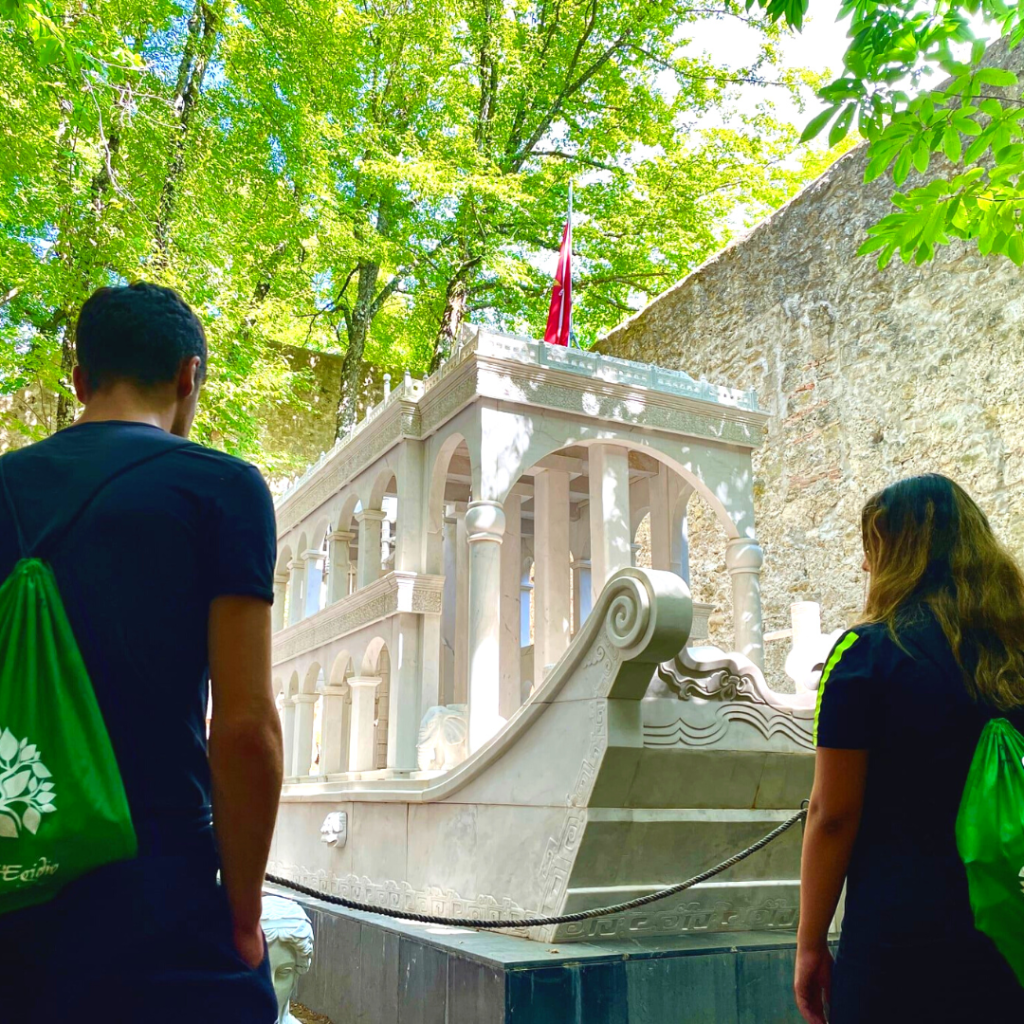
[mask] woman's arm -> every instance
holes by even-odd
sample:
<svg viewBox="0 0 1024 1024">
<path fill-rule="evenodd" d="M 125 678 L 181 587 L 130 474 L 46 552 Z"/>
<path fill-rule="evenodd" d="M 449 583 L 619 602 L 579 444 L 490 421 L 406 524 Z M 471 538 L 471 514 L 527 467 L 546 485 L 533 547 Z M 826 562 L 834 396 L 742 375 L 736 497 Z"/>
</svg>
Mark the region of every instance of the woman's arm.
<svg viewBox="0 0 1024 1024">
<path fill-rule="evenodd" d="M 861 817 L 869 752 L 818 747 L 814 780 L 804 835 L 801 871 L 800 916 L 797 944 L 797 962 L 794 988 L 800 1012 L 810 1024 L 824 1024 L 823 999 L 828 1000 L 831 980 L 831 956 L 827 946 L 828 929 L 838 903 Z"/>
</svg>

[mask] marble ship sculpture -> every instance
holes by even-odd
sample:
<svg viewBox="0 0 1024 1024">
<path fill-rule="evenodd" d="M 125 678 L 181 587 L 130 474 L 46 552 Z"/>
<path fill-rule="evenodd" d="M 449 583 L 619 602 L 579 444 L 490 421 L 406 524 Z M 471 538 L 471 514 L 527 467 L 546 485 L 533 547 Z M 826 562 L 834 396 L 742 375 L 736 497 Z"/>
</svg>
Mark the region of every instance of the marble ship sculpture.
<svg viewBox="0 0 1024 1024">
<path fill-rule="evenodd" d="M 286 744 L 286 781 L 270 870 L 323 891 L 386 907 L 486 920 L 556 914 L 621 902 L 679 881 L 734 853 L 794 813 L 810 790 L 813 688 L 779 694 L 765 684 L 759 576 L 763 557 L 755 539 L 751 458 L 766 423 L 753 394 L 697 381 L 683 373 L 469 328 L 449 362 L 425 382 L 406 378 L 278 501 L 279 552 L 273 667 Z M 794 927 L 797 912 L 799 829 L 706 885 L 637 912 L 523 933 L 538 941 Z M 733 653 L 706 645 L 708 606 L 692 604 L 688 588 L 687 507 L 697 494 L 725 531 L 725 564 L 732 582 Z M 633 567 L 636 531 L 647 520 L 650 569 Z"/>
</svg>

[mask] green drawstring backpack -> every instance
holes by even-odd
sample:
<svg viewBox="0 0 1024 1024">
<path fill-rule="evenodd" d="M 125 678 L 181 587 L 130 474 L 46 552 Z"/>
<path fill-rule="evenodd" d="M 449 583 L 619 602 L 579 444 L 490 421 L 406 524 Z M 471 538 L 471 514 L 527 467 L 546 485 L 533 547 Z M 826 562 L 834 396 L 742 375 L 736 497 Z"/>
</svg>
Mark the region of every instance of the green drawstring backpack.
<svg viewBox="0 0 1024 1024">
<path fill-rule="evenodd" d="M 51 899 L 65 884 L 106 863 L 134 858 L 137 841 L 119 768 L 84 662 L 66 616 L 52 568 L 37 555 L 42 551 L 52 552 L 99 493 L 126 471 L 178 447 L 172 446 L 132 462 L 103 481 L 62 528 L 42 537 L 29 553 L 0 462 L 0 485 L 17 534 L 21 557 L 0 589 L 0 915 Z"/>
<path fill-rule="evenodd" d="M 1024 985 L 1024 737 L 1003 717 L 988 722 L 983 729 L 971 763 L 956 822 L 957 847 L 966 868 L 970 899 L 976 927 L 990 938 Z"/>
</svg>

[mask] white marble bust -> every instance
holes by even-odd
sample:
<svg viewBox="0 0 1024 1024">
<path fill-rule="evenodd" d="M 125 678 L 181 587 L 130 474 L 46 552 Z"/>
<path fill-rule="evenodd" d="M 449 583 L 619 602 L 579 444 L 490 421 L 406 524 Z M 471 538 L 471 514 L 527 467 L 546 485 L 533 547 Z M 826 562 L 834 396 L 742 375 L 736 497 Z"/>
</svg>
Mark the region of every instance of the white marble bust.
<svg viewBox="0 0 1024 1024">
<path fill-rule="evenodd" d="M 300 1024 L 290 1011 L 290 1004 L 299 975 L 307 972 L 311 965 L 313 950 L 313 932 L 308 916 L 299 904 L 294 901 L 266 893 L 263 898 L 261 924 L 267 939 L 271 972 L 279 1010 L 278 1024 Z"/>
<path fill-rule="evenodd" d="M 468 704 L 455 704 L 447 706 L 435 706 L 428 709 L 421 723 L 417 747 L 418 766 L 421 771 L 436 770 L 452 770 L 468 756 Z"/>
</svg>

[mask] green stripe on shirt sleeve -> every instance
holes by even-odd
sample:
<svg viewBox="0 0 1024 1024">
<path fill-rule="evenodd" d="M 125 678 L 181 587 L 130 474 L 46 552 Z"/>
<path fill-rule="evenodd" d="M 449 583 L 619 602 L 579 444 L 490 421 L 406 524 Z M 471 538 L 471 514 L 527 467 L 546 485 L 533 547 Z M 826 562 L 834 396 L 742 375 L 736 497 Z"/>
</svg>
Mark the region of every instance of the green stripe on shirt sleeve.
<svg viewBox="0 0 1024 1024">
<path fill-rule="evenodd" d="M 845 636 L 835 648 L 824 668 L 818 687 L 814 719 L 813 740 L 815 747 L 818 743 L 818 727 L 823 695 L 826 683 L 832 671 L 840 661 L 843 655 L 858 639 L 859 635 L 851 631 Z"/>
</svg>

